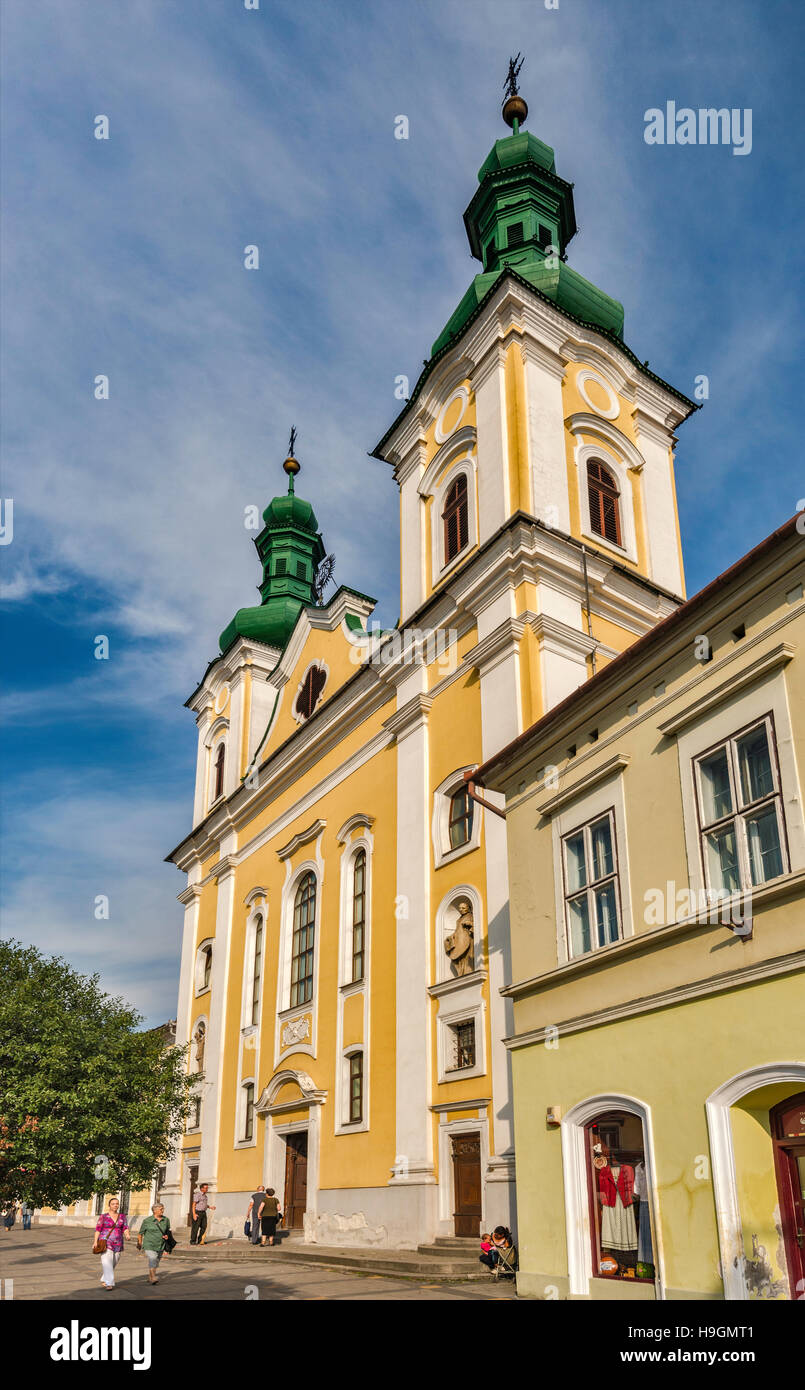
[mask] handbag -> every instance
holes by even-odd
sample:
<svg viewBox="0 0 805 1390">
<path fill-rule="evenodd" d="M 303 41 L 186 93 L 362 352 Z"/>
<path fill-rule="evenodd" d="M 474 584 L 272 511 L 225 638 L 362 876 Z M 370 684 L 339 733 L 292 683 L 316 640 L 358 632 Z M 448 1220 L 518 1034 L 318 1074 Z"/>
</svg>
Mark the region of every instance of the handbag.
<svg viewBox="0 0 805 1390">
<path fill-rule="evenodd" d="M 96 1234 L 92 1249 L 92 1254 L 101 1255 L 106 1252 L 108 1247 L 106 1239 L 100 1237 Z M 119 1214 L 112 1227 L 112 1231 L 116 1230 L 120 1220 Z"/>
<path fill-rule="evenodd" d="M 246 1219 L 244 1223 L 244 1236 L 249 1239 L 251 1235 L 251 1223 L 249 1219 Z"/>
<path fill-rule="evenodd" d="M 169 1254 L 173 1251 L 178 1243 L 174 1237 L 171 1231 L 168 1231 L 166 1240 L 165 1241 L 165 1252 Z"/>
</svg>

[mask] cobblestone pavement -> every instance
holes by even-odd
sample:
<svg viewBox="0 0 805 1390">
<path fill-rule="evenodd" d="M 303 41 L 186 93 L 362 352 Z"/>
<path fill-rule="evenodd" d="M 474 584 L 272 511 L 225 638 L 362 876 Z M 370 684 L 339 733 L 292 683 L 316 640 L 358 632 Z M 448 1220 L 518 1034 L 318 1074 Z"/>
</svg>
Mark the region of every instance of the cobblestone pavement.
<svg viewBox="0 0 805 1390">
<path fill-rule="evenodd" d="M 514 1289 L 500 1283 L 463 1283 L 431 1285 L 424 1281 L 340 1271 L 294 1263 L 278 1255 L 229 1263 L 217 1260 L 214 1265 L 186 1258 L 171 1265 L 170 1256 L 163 1257 L 157 1286 L 148 1286 L 145 1257 L 137 1253 L 134 1237 L 128 1244 L 117 1267 L 115 1290 L 107 1291 L 100 1284 L 100 1258 L 91 1254 L 93 1231 L 88 1228 L 44 1226 L 25 1232 L 18 1223 L 10 1233 L 0 1228 L 0 1295 L 18 1300 L 69 1300 L 115 1302 L 178 1300 L 221 1300 L 240 1301 L 257 1296 L 262 1300 L 434 1300 L 438 1301 L 495 1300 L 516 1300 Z"/>
</svg>

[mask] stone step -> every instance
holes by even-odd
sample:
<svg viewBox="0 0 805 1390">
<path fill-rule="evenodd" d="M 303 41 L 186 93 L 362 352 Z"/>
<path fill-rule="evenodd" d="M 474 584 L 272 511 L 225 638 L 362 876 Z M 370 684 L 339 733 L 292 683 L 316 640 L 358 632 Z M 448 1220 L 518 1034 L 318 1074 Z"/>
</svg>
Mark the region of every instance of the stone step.
<svg viewBox="0 0 805 1390">
<path fill-rule="evenodd" d="M 199 1247 L 178 1246 L 171 1258 L 203 1258 L 205 1262 L 248 1261 L 277 1259 L 373 1274 L 454 1281 L 489 1278 L 476 1262 L 463 1255 L 452 1256 L 447 1252 L 441 1257 L 423 1256 L 416 1251 L 384 1249 L 369 1249 L 362 1247 L 327 1247 L 316 1244 L 286 1243 L 281 1247 L 253 1247 L 244 1241 L 224 1241 Z"/>
<path fill-rule="evenodd" d="M 474 1242 L 470 1247 L 461 1247 L 438 1244 L 422 1244 L 417 1246 L 417 1253 L 428 1258 L 447 1258 L 472 1263 L 477 1261 L 480 1253 L 479 1242 Z"/>
</svg>

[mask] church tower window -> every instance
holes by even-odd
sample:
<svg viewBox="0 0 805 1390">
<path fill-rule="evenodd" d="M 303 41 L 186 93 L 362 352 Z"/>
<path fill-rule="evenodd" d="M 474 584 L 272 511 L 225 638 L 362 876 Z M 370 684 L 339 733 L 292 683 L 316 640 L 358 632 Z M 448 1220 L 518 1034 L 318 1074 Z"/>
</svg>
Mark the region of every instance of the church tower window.
<svg viewBox="0 0 805 1390">
<path fill-rule="evenodd" d="M 445 563 L 448 563 L 466 547 L 468 540 L 468 511 L 467 478 L 465 474 L 460 474 L 451 487 L 447 495 L 443 512 Z"/>
<path fill-rule="evenodd" d="M 224 781 L 225 745 L 222 740 L 218 747 L 215 762 L 214 785 L 213 800 L 216 800 L 223 795 Z"/>
<path fill-rule="evenodd" d="M 617 545 L 621 545 L 621 532 L 618 488 L 612 473 L 601 463 L 594 459 L 588 461 L 587 470 L 589 509 L 592 532 Z"/>
</svg>

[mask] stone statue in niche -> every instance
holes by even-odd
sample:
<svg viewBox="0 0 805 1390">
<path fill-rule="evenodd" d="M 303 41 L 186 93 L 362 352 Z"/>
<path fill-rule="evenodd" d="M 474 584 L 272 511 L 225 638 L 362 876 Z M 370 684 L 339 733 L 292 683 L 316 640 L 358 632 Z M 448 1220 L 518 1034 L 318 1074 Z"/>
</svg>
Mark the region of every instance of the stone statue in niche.
<svg viewBox="0 0 805 1390">
<path fill-rule="evenodd" d="M 206 1039 L 206 1026 L 202 1021 L 198 1026 L 194 1035 L 194 1038 L 196 1046 L 195 1050 L 196 1068 L 199 1071 L 203 1071 L 205 1045 Z"/>
<path fill-rule="evenodd" d="M 453 932 L 445 938 L 445 951 L 453 966 L 456 976 L 463 977 L 474 971 L 474 930 L 472 906 L 466 898 L 462 898 L 455 904 L 459 917 Z"/>
</svg>

